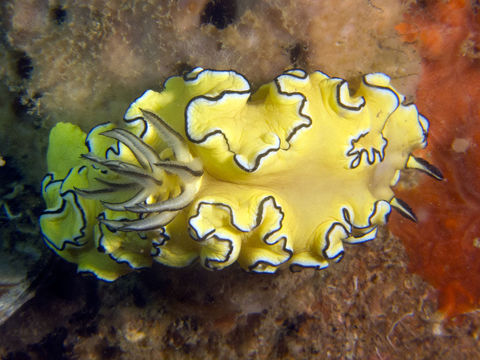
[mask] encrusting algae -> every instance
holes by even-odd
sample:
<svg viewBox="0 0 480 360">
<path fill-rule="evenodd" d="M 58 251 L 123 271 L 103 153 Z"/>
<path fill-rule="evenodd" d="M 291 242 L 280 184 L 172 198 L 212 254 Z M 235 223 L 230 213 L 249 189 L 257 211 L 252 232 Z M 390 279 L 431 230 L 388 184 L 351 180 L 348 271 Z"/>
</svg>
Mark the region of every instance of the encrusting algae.
<svg viewBox="0 0 480 360">
<path fill-rule="evenodd" d="M 391 229 L 402 240 L 409 258 L 409 268 L 438 289 L 439 312 L 447 318 L 477 310 L 480 306 L 480 221 L 480 184 L 478 180 L 480 175 L 480 133 L 479 129 L 480 117 L 480 16 L 477 3 L 463 0 L 451 0 L 442 2 L 428 1 L 422 6 L 414 7 L 397 29 L 406 42 L 415 42 L 423 58 L 421 77 L 416 98 L 419 105 L 430 119 L 435 119 L 435 126 L 430 137 L 431 148 L 427 157 L 442 168 L 446 181 L 440 184 L 424 180 L 414 189 L 398 189 L 400 195 L 416 208 L 419 215 L 418 226 L 411 226 L 399 218 L 392 219 Z"/>
<path fill-rule="evenodd" d="M 111 123 L 99 125 L 86 134 L 75 125 L 59 122 L 51 132 L 47 158 L 49 172 L 44 179 L 42 189 L 47 208 L 40 219 L 43 237 L 48 246 L 65 259 L 78 264 L 78 270 L 92 272 L 101 279 L 112 281 L 131 270 L 150 266 L 153 260 L 174 267 L 186 266 L 198 259 L 205 268 L 217 271 L 238 261 L 242 268 L 254 272 L 275 272 L 281 265 L 289 265 L 292 270 L 304 267 L 322 269 L 342 258 L 344 251 L 343 243 L 359 243 L 375 238 L 378 225 L 386 223 L 392 206 L 413 221 L 415 216 L 409 207 L 395 196 L 391 188 L 398 180 L 400 170 L 406 167 L 419 169 L 438 179 L 443 177 L 436 168 L 410 153 L 425 146 L 429 122 L 391 86 L 389 77 L 379 73 L 366 75 L 353 97 L 345 80 L 330 77 L 319 71 L 310 74 L 298 69 L 287 71 L 253 93 L 247 79 L 233 71 L 219 71 L 196 68 L 183 77 L 175 76 L 168 79 L 162 92 L 147 91 L 127 109 L 122 127 L 118 128 Z"/>
</svg>

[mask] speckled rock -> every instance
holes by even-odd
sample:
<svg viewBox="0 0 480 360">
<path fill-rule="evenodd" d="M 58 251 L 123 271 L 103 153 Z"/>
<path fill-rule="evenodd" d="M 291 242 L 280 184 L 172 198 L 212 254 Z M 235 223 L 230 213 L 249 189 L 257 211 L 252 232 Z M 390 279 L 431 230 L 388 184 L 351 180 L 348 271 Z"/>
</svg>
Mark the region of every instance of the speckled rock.
<svg viewBox="0 0 480 360">
<path fill-rule="evenodd" d="M 54 264 L 54 274 L 33 299 L 0 327 L 0 357 L 8 359 L 300 359 L 323 358 L 330 359 L 479 358 L 480 317 L 474 313 L 443 325 L 435 313 L 434 289 L 407 271 L 407 260 L 400 242 L 385 231 L 372 243 L 351 247 L 341 264 L 321 272 L 307 271 L 293 274 L 286 270 L 272 276 L 248 274 L 235 267 L 219 272 L 206 272 L 197 264 L 185 269 L 172 269 L 157 265 L 153 269 L 129 275 L 114 283 L 98 282 L 94 277 L 76 275 L 72 265 L 61 262 Z M 213 68 L 232 68 L 246 75 L 256 85 L 269 81 L 284 69 L 297 66 L 310 70 L 321 69 L 329 74 L 349 79 L 354 84 L 359 74 L 381 71 L 392 75 L 394 86 L 413 98 L 419 71 L 419 57 L 413 46 L 402 42 L 393 29 L 401 20 L 406 5 L 396 0 L 350 0 L 346 1 L 282 0 L 209 1 L 205 0 L 151 1 L 142 2 L 90 0 L 86 1 L 8 0 L 1 3 L 0 77 L 2 81 L 0 155 L 20 167 L 23 183 L 38 183 L 45 170 L 46 136 L 53 123 L 61 120 L 79 123 L 85 130 L 99 122 L 120 120 L 127 105 L 147 88 L 159 89 L 165 78 L 196 65 Z M 10 231 L 0 233 L 11 240 L 16 224 L 7 220 Z M 38 199 L 33 191 L 28 198 Z"/>
</svg>

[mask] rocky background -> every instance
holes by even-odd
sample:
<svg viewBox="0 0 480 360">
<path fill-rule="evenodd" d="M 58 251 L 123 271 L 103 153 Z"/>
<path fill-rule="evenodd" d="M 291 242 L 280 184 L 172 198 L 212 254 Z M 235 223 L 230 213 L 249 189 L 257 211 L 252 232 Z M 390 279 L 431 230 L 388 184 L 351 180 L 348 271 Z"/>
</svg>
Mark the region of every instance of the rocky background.
<svg viewBox="0 0 480 360">
<path fill-rule="evenodd" d="M 184 269 L 172 269 L 157 265 L 150 270 L 129 275 L 113 283 L 103 283 L 90 276 L 76 274 L 73 266 L 51 256 L 40 240 L 36 219 L 44 207 L 39 192 L 41 178 L 46 170 L 45 157 L 49 129 L 58 121 L 74 122 L 86 130 L 98 122 L 120 121 L 127 105 L 147 89 L 160 89 L 166 78 L 197 66 L 219 69 L 234 69 L 245 75 L 255 88 L 289 68 L 298 67 L 348 79 L 353 87 L 363 73 L 380 71 L 391 75 L 395 87 L 413 101 L 421 74 L 421 56 L 414 41 L 404 41 L 395 28 L 413 8 L 428 7 L 428 1 L 372 0 L 223 0 L 105 1 L 4 0 L 1 4 L 0 27 L 0 211 L 1 250 L 0 309 L 4 323 L 0 327 L 0 355 L 4 359 L 269 359 L 474 359 L 479 358 L 480 318 L 475 312 L 446 320 L 439 311 L 435 289 L 409 270 L 407 256 L 400 240 L 384 229 L 373 243 L 348 247 L 344 261 L 326 270 L 291 273 L 286 269 L 274 275 L 247 274 L 235 266 L 220 272 L 208 272 L 197 265 Z M 20 310 L 11 315 L 15 309 L 31 298 Z"/>
</svg>

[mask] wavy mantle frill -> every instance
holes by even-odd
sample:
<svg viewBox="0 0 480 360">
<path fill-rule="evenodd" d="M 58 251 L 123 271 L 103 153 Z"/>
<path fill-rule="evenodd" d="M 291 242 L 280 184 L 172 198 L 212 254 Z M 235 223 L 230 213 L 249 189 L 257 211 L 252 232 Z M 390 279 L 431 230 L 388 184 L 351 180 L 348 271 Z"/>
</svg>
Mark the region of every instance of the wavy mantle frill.
<svg viewBox="0 0 480 360">
<path fill-rule="evenodd" d="M 198 259 L 204 267 L 214 270 L 221 269 L 237 261 L 246 271 L 274 273 L 281 265 L 289 265 L 291 269 L 306 267 L 321 269 L 342 258 L 345 243 L 357 243 L 374 239 L 378 225 L 385 223 L 392 207 L 414 220 L 414 214 L 407 205 L 395 197 L 391 188 L 398 180 L 400 170 L 407 167 L 420 169 L 437 178 L 442 176 L 433 166 L 410 154 L 413 150 L 425 147 L 429 122 L 418 113 L 414 105 L 404 103 L 404 97 L 391 87 L 389 78 L 383 74 L 367 74 L 353 96 L 345 81 L 317 71 L 309 75 L 297 69 L 286 72 L 253 93 L 247 79 L 233 71 L 216 71 L 197 68 L 186 75 L 168 78 L 161 92 L 147 91 L 128 108 L 122 126 L 118 129 L 111 123 L 99 125 L 86 134 L 73 124 L 59 123 L 51 130 L 48 154 L 48 173 L 43 182 L 43 195 L 48 207 L 40 219 L 44 240 L 54 251 L 67 260 L 78 264 L 79 271 L 89 271 L 106 280 L 112 280 L 134 269 L 151 266 L 152 260 L 174 267 L 187 266 Z"/>
</svg>

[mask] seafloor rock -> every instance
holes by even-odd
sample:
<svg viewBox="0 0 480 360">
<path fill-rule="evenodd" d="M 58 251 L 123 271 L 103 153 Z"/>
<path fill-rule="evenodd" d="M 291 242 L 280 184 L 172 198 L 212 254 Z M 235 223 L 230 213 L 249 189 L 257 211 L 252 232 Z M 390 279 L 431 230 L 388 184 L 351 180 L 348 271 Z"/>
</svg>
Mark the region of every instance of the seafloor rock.
<svg viewBox="0 0 480 360">
<path fill-rule="evenodd" d="M 11 315 L 34 295 L 37 288 L 48 273 L 51 252 L 47 250 L 38 237 L 37 217 L 42 205 L 31 186 L 24 186 L 21 181 L 21 176 L 15 168 L 15 163 L 9 158 L 5 158 L 0 165 L 0 325 L 8 319 Z"/>
<path fill-rule="evenodd" d="M 349 78 L 370 72 L 382 71 L 396 78 L 415 76 L 418 72 L 416 55 L 412 48 L 401 44 L 393 30 L 393 25 L 400 21 L 403 8 L 398 0 L 385 0 L 366 3 L 360 0 L 343 1 L 339 12 L 337 1 L 286 0 L 266 1 L 195 1 L 191 0 L 139 2 L 119 1 L 63 1 L 60 5 L 40 0 L 10 0 L 5 6 L 8 17 L 6 24 L 8 45 L 31 59 L 32 69 L 25 96 L 32 98 L 37 95 L 36 110 L 55 121 L 68 120 L 90 126 L 100 121 L 120 118 L 126 104 L 146 89 L 160 86 L 165 77 L 192 66 L 220 69 L 236 69 L 256 84 L 268 81 L 288 67 L 300 66 L 310 70 L 320 69 L 329 74 Z M 400 85 L 400 92 L 412 94 Z"/>
<path fill-rule="evenodd" d="M 38 295 L 3 324 L 0 330 L 0 357 L 8 359 L 163 359 L 241 359 L 376 358 L 403 359 L 411 354 L 419 358 L 478 358 L 479 318 L 468 317 L 461 327 L 442 327 L 435 317 L 431 287 L 406 270 L 406 256 L 400 243 L 384 232 L 375 242 L 350 249 L 341 264 L 321 272 L 307 271 L 296 275 L 284 270 L 274 275 L 253 275 L 234 267 L 221 272 L 206 272 L 196 265 L 186 269 L 172 269 L 159 266 L 138 274 L 132 274 L 114 283 L 102 283 L 93 278 L 76 275 L 74 268 L 65 263 L 57 266 L 50 283 L 40 289 Z M 257 84 L 269 81 L 286 67 L 300 66 L 308 70 L 318 69 L 351 80 L 360 74 L 382 70 L 392 76 L 394 85 L 403 93 L 413 95 L 419 70 L 416 52 L 412 46 L 401 42 L 392 28 L 402 19 L 403 6 L 396 0 L 329 0 L 219 1 L 194 0 L 134 2 L 130 1 L 86 1 L 8 0 L 2 2 L 0 76 L 9 87 L 16 112 L 1 120 L 8 132 L 0 132 L 0 155 L 13 155 L 22 162 L 21 172 L 39 181 L 46 168 L 35 156 L 45 154 L 47 133 L 53 123 L 61 120 L 80 123 L 85 130 L 95 123 L 121 118 L 126 106 L 147 88 L 159 88 L 165 77 L 196 65 L 218 68 L 235 68 Z M 10 94 L 1 98 L 10 102 Z"/>
<path fill-rule="evenodd" d="M 0 355 L 8 359 L 78 358 L 83 359 L 344 359 L 405 359 L 405 353 L 414 353 L 417 359 L 476 359 L 480 354 L 477 344 L 480 325 L 478 317 L 469 318 L 459 327 L 442 327 L 435 315 L 435 304 L 431 288 L 417 276 L 408 272 L 401 242 L 384 232 L 378 240 L 361 246 L 351 246 L 342 262 L 324 271 L 309 270 L 293 274 L 287 270 L 271 275 L 249 274 L 235 266 L 218 272 L 207 272 L 196 266 L 183 269 L 174 269 L 158 265 L 149 270 L 124 277 L 113 283 L 98 282 L 94 277 L 75 276 L 74 269 L 66 266 L 59 268 L 49 287 L 44 288 L 30 304 L 19 311 L 1 328 Z"/>
<path fill-rule="evenodd" d="M 480 14 L 474 4 L 464 0 L 440 1 L 428 1 L 422 6 L 415 7 L 407 17 L 405 22 L 396 27 L 406 41 L 415 41 L 423 57 L 422 70 L 416 101 L 420 111 L 430 119 L 431 129 L 427 158 L 441 168 L 446 179 L 441 185 L 424 178 L 417 188 L 399 192 L 399 196 L 415 208 L 418 216 L 418 225 L 408 224 L 404 219 L 394 216 L 391 229 L 401 237 L 409 256 L 411 270 L 421 275 L 439 290 L 440 311 L 449 317 L 475 309 L 480 306 L 480 186 L 480 147 Z"/>
</svg>

